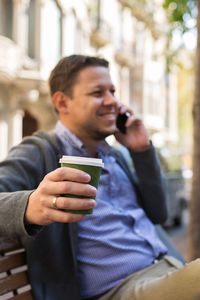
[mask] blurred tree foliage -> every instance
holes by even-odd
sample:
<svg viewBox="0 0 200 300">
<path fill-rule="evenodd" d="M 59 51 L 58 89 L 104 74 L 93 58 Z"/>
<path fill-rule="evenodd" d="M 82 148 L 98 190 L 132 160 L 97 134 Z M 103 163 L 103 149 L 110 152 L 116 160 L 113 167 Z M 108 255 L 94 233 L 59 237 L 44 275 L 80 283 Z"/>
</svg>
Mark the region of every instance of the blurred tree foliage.
<svg viewBox="0 0 200 300">
<path fill-rule="evenodd" d="M 123 7 L 128 7 L 132 12 L 133 16 L 137 18 L 137 20 L 138 20 L 144 23 L 146 26 L 151 32 L 152 36 L 156 39 L 157 39 L 159 35 L 159 31 L 157 27 L 157 25 L 154 19 L 154 15 L 156 7 L 156 1 L 154 0 L 120 0 L 120 2 L 125 6 Z"/>
<path fill-rule="evenodd" d="M 194 90 L 194 70 L 191 66 L 190 68 L 182 66 L 179 70 L 178 75 L 178 117 L 179 139 L 179 146 L 181 147 L 182 153 L 186 153 L 191 150 L 192 146 L 192 109 Z M 187 167 L 192 167 L 188 165 Z"/>
<path fill-rule="evenodd" d="M 163 8 L 165 9 L 166 13 L 166 17 L 169 25 L 167 30 L 166 37 L 167 37 L 165 50 L 166 64 L 166 68 L 168 72 L 170 72 L 170 68 L 175 64 L 179 64 L 178 65 L 182 64 L 178 59 L 178 55 L 179 51 L 182 46 L 182 44 L 176 49 L 172 46 L 173 36 L 174 32 L 179 32 L 179 34 L 183 36 L 183 35 L 189 31 L 193 30 L 196 25 L 195 21 L 193 26 L 191 26 L 191 22 L 188 21 L 193 20 L 191 19 L 195 20 L 197 15 L 197 8 L 196 1 L 194 0 L 164 0 L 163 3 Z"/>
<path fill-rule="evenodd" d="M 121 0 L 124 4 L 132 9 L 133 15 L 145 23 L 147 27 L 151 30 L 153 37 L 156 32 L 166 35 L 166 45 L 164 54 L 166 58 L 166 76 L 170 71 L 170 69 L 177 60 L 179 51 L 182 46 L 181 44 L 176 48 L 173 47 L 173 42 L 174 34 L 178 32 L 182 36 L 192 30 L 196 30 L 197 40 L 196 55 L 194 65 L 195 72 L 194 79 L 194 94 L 192 107 L 193 127 L 193 149 L 192 160 L 193 164 L 192 169 L 193 174 L 192 181 L 191 197 L 189 206 L 190 210 L 190 220 L 188 234 L 188 260 L 194 259 L 200 256 L 200 132 L 199 128 L 200 124 L 200 0 L 163 0 L 163 8 L 165 10 L 168 23 L 165 28 L 159 28 L 158 32 L 157 29 L 154 18 L 154 12 L 157 4 L 155 0 Z M 181 78 L 182 82 L 185 78 Z M 191 102 L 191 98 L 187 100 Z M 195 20 L 197 22 L 190 22 Z M 187 112 L 191 115 L 190 111 Z"/>
<path fill-rule="evenodd" d="M 180 155 L 176 155 L 173 153 L 169 153 L 169 155 L 168 156 L 164 155 L 160 149 L 157 149 L 158 159 L 159 157 L 160 164 L 164 173 L 170 173 L 168 172 L 177 173 L 182 173 L 182 161 Z M 169 149 L 168 150 L 169 152 Z"/>
<path fill-rule="evenodd" d="M 163 7 L 165 10 L 169 26 L 168 25 L 166 48 L 165 47 L 166 68 L 169 73 L 171 68 L 175 64 L 179 66 L 178 77 L 178 117 L 179 139 L 179 144 L 178 146 L 182 153 L 187 154 L 187 151 L 191 151 L 192 142 L 192 128 L 193 130 L 192 109 L 194 96 L 194 84 L 195 80 L 194 67 L 194 52 L 184 50 L 185 46 L 182 41 L 177 48 L 173 48 L 173 40 L 175 36 L 179 35 L 180 38 L 192 31 L 195 36 L 196 32 L 197 3 L 195 0 L 194 0 L 163 0 Z M 190 167 L 189 165 L 186 167 Z"/>
<path fill-rule="evenodd" d="M 193 18 L 196 17 L 196 1 L 194 0 L 164 0 L 163 7 L 166 11 L 168 20 L 171 25 L 172 25 L 172 29 L 176 29 L 177 27 L 184 33 L 191 29 L 188 25 L 187 21 L 189 18 Z"/>
<path fill-rule="evenodd" d="M 174 29 L 177 25 L 183 34 L 187 31 L 191 29 L 190 25 L 189 19 L 196 16 L 197 20 L 196 24 L 197 33 L 197 37 L 196 58 L 194 66 L 195 72 L 195 80 L 193 106 L 192 112 L 193 120 L 193 153 L 192 157 L 193 165 L 192 169 L 193 173 L 192 182 L 191 196 L 190 203 L 190 218 L 188 234 L 188 261 L 199 257 L 200 253 L 200 187 L 200 132 L 199 128 L 200 120 L 200 0 L 165 0 L 163 6 L 167 11 L 168 20 Z"/>
</svg>

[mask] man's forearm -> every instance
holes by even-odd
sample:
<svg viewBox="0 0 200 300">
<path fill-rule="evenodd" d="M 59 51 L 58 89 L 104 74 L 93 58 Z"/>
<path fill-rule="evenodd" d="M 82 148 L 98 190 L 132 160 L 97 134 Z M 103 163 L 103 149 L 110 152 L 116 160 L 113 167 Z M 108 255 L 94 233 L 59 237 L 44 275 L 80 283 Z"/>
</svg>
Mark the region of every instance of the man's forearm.
<svg viewBox="0 0 200 300">
<path fill-rule="evenodd" d="M 22 236 L 24 235 L 29 236 L 29 235 L 25 227 L 24 220 L 24 216 L 27 204 L 28 198 L 32 191 L 17 191 L 15 192 L 1 192 L 0 195 L 0 235 L 4 235 L 12 237 L 13 236 Z"/>
<path fill-rule="evenodd" d="M 136 172 L 138 178 L 138 182 L 140 190 L 142 202 L 141 204 L 151 221 L 155 223 L 162 223 L 166 220 L 168 212 L 167 206 L 166 187 L 165 181 L 161 171 L 160 165 L 158 160 L 156 154 L 154 147 L 152 145 L 148 150 L 140 152 L 134 152 L 130 151 L 131 156 L 133 160 Z"/>
</svg>

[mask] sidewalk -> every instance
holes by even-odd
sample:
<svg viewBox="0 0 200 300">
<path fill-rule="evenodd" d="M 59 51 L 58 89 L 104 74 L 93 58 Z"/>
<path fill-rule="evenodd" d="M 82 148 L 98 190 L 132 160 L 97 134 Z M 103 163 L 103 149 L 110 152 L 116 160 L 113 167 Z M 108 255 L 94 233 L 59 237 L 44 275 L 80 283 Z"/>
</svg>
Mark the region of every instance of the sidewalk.
<svg viewBox="0 0 200 300">
<path fill-rule="evenodd" d="M 170 229 L 167 231 L 172 241 L 178 250 L 182 255 L 187 262 L 187 238 L 188 220 L 188 211 L 186 210 L 184 214 L 184 219 L 183 224 L 182 226 Z"/>
</svg>

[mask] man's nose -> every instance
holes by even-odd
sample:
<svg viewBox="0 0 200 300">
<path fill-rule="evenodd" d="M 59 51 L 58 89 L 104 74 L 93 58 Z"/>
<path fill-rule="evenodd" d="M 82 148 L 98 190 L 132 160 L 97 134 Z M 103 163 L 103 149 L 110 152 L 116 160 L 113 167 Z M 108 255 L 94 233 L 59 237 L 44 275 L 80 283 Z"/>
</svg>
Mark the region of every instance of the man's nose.
<svg viewBox="0 0 200 300">
<path fill-rule="evenodd" d="M 117 101 L 118 102 L 116 98 L 113 94 L 112 92 L 108 91 L 107 91 L 104 96 L 103 103 L 105 105 L 116 105 Z"/>
</svg>

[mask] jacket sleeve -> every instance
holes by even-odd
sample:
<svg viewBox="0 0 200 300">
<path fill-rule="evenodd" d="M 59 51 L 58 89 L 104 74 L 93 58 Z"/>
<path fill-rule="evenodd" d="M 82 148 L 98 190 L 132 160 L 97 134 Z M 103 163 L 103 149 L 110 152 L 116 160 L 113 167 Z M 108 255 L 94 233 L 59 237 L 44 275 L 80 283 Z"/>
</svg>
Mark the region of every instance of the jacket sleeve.
<svg viewBox="0 0 200 300">
<path fill-rule="evenodd" d="M 21 144 L 11 150 L 6 159 L 0 163 L 0 235 L 4 235 L 12 237 L 15 236 L 29 236 L 34 234 L 36 225 L 25 228 L 24 221 L 24 215 L 30 194 L 36 189 L 40 182 L 47 173 L 53 169 L 52 164 L 50 161 L 52 154 L 50 155 L 48 147 L 44 147 L 45 142 L 40 139 L 40 143 L 37 143 L 38 138 L 25 138 Z M 48 165 L 50 166 L 48 170 Z"/>
<path fill-rule="evenodd" d="M 147 215 L 152 222 L 156 224 L 160 223 L 161 224 L 165 222 L 167 218 L 168 214 L 168 207 L 167 198 L 166 185 L 154 147 L 151 145 L 149 149 L 145 151 L 141 152 L 130 152 L 133 162 L 135 168 L 137 184 L 139 192 L 141 196 L 139 200 L 141 205 L 145 211 Z"/>
</svg>

